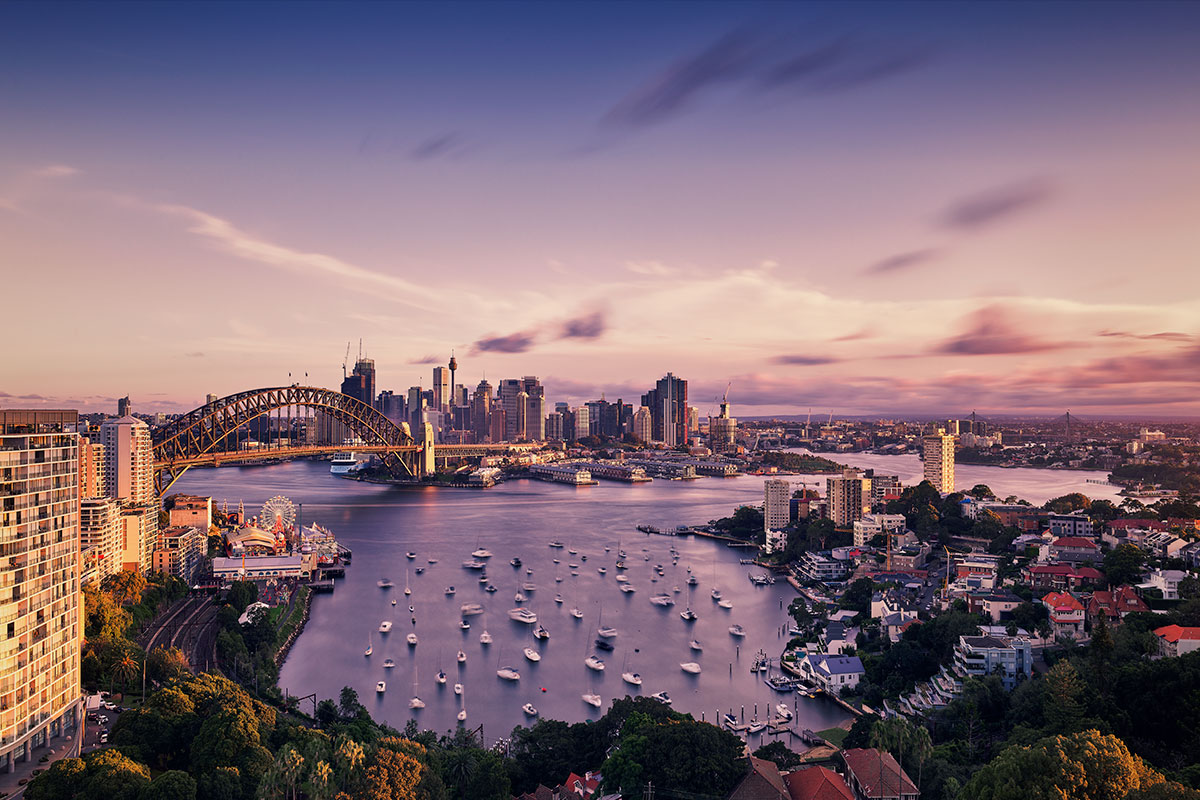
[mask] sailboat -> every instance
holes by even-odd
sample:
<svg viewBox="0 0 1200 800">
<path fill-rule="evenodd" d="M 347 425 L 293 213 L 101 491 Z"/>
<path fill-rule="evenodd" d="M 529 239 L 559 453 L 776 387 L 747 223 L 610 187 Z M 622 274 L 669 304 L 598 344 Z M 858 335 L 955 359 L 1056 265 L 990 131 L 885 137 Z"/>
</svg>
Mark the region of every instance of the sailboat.
<svg viewBox="0 0 1200 800">
<path fill-rule="evenodd" d="M 687 605 L 686 610 L 680 613 L 681 618 L 687 622 L 693 622 L 698 618 L 697 616 L 690 607 L 691 591 L 691 583 L 689 579 L 689 584 Z"/>
<path fill-rule="evenodd" d="M 373 645 L 371 641 L 370 632 L 369 634 L 368 641 L 368 645 L 364 652 L 364 656 L 367 657 L 371 656 L 373 651 Z"/>
<path fill-rule="evenodd" d="M 462 705 L 456 717 L 459 722 L 464 722 L 467 717 L 467 713 L 465 707 L 465 696 L 462 699 Z"/>
<path fill-rule="evenodd" d="M 603 626 L 602 621 L 602 608 L 601 608 L 598 628 L 596 633 L 603 638 L 612 638 L 618 636 L 618 631 L 610 626 Z"/>
<path fill-rule="evenodd" d="M 404 591 L 404 595 L 407 596 L 411 595 L 411 589 L 409 583 L 409 572 L 406 567 L 406 583 Z"/>
<path fill-rule="evenodd" d="M 621 676 L 623 681 L 633 686 L 641 686 L 643 682 L 641 677 L 637 672 L 631 671 L 628 667 L 628 661 L 629 657 L 626 653 L 625 664 L 625 668 Z"/>
<path fill-rule="evenodd" d="M 409 702 L 409 708 L 418 710 L 424 708 L 426 704 L 417 694 L 417 687 L 418 683 L 417 676 L 417 667 L 414 665 L 413 695 Z"/>
</svg>

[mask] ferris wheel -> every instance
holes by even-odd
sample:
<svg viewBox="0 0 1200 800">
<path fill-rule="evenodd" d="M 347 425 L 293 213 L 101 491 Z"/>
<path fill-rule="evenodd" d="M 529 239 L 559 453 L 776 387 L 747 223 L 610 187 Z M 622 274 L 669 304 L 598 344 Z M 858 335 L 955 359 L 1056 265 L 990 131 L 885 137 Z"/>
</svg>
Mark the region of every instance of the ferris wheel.
<svg viewBox="0 0 1200 800">
<path fill-rule="evenodd" d="M 296 517 L 294 504 L 285 496 L 276 496 L 267 500 L 263 505 L 260 512 L 260 527 L 267 530 L 276 531 L 288 530 L 293 526 Z"/>
</svg>

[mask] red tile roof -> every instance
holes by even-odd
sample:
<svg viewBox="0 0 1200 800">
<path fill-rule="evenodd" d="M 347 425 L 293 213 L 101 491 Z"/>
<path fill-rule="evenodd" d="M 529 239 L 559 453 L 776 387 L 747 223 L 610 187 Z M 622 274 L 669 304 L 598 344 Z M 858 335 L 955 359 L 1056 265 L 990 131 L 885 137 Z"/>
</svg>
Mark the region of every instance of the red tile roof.
<svg viewBox="0 0 1200 800">
<path fill-rule="evenodd" d="M 1177 625 L 1170 625 L 1154 630 L 1155 635 L 1171 643 L 1175 643 L 1181 640 L 1200 640 L 1200 627 L 1184 627 Z"/>
<path fill-rule="evenodd" d="M 854 800 L 854 796 L 843 778 L 835 772 L 819 765 L 795 771 L 783 776 L 792 800 Z"/>
<path fill-rule="evenodd" d="M 1090 540 L 1080 537 L 1061 537 L 1053 541 L 1053 546 L 1059 547 L 1076 548 L 1084 548 L 1097 549 L 1096 544 Z"/>
<path fill-rule="evenodd" d="M 1042 598 L 1042 603 L 1051 608 L 1059 610 L 1082 611 L 1084 607 L 1081 602 L 1069 593 L 1061 592 L 1052 592 Z"/>
<path fill-rule="evenodd" d="M 775 763 L 749 756 L 749 770 L 746 775 L 729 796 L 729 800 L 791 800 L 786 784 Z"/>
<path fill-rule="evenodd" d="M 843 751 L 842 755 L 849 771 L 868 798 L 891 798 L 919 794 L 918 790 L 890 753 L 872 749 L 850 749 Z"/>
</svg>

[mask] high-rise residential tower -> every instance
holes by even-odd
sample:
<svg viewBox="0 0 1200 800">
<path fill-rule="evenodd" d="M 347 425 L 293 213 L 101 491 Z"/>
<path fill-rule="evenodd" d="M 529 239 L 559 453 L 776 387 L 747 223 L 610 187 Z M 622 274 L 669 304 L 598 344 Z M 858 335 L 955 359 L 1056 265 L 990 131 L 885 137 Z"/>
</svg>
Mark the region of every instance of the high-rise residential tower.
<svg viewBox="0 0 1200 800">
<path fill-rule="evenodd" d="M 61 737 L 79 737 L 81 710 L 80 658 L 81 646 L 79 498 L 77 411 L 0 410 L 0 470 L 4 475 L 5 498 L 0 513 L 0 615 L 3 619 L 0 642 L 0 771 L 12 771 L 15 763 L 29 761 L 33 751 Z"/>
<path fill-rule="evenodd" d="M 132 404 L 129 396 L 118 399 L 117 410 L 117 417 L 123 417 L 131 415 L 132 411 Z"/>
<path fill-rule="evenodd" d="M 774 531 L 781 530 L 790 523 L 790 486 L 788 481 L 780 479 L 769 479 L 764 482 L 764 531 Z"/>
<path fill-rule="evenodd" d="M 644 405 L 636 410 L 632 417 L 632 427 L 631 431 L 636 438 L 643 442 L 650 442 L 652 434 L 652 416 L 649 408 Z"/>
<path fill-rule="evenodd" d="M 838 528 L 849 528 L 865 514 L 871 512 L 871 480 L 856 469 L 845 469 L 841 476 L 827 478 L 827 498 L 828 516 Z"/>
<path fill-rule="evenodd" d="M 157 502 L 154 490 L 152 446 L 151 431 L 146 423 L 130 415 L 118 419 L 105 421 L 100 427 L 100 441 L 104 449 L 104 481 L 107 494 L 115 499 L 134 505 L 151 505 Z"/>
<path fill-rule="evenodd" d="M 935 432 L 925 436 L 923 440 L 924 468 L 924 479 L 929 481 L 940 494 L 954 493 L 955 483 L 955 441 L 953 436 L 947 434 L 944 429 L 939 428 Z"/>
</svg>

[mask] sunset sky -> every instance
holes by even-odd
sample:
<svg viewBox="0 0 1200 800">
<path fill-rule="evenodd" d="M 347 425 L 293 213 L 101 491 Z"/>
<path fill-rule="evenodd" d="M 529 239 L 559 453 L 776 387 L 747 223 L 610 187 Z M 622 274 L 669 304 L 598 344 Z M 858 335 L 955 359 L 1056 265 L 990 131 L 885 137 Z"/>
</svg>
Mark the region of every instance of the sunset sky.
<svg viewBox="0 0 1200 800">
<path fill-rule="evenodd" d="M 540 375 L 549 401 L 634 398 L 668 370 L 691 381 L 691 401 L 706 415 L 729 381 L 734 413 L 937 414 L 993 413 L 1200 414 L 1200 3 L 796 4 L 203 4 L 0 3 L 0 286 L 6 342 L 0 348 L 0 406 L 114 410 L 116 396 L 131 395 L 138 411 L 184 411 L 217 394 L 299 380 L 336 387 L 348 340 L 377 360 L 380 390 L 431 384 L 431 368 L 456 352 L 462 381 Z"/>
</svg>

